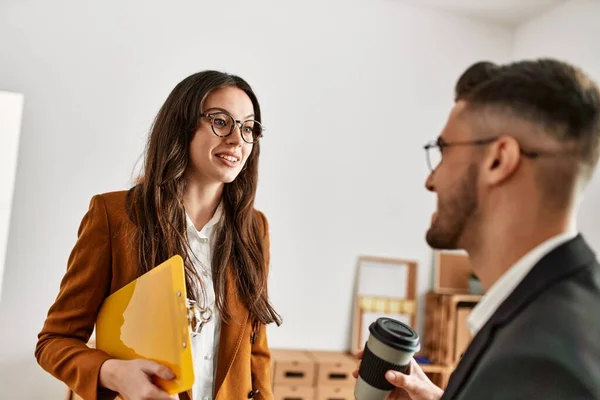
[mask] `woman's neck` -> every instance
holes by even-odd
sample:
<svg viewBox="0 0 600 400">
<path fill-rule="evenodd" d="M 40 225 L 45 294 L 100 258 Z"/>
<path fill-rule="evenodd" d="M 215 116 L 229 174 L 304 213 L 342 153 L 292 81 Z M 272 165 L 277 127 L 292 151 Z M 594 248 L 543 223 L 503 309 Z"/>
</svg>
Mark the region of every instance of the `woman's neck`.
<svg viewBox="0 0 600 400">
<path fill-rule="evenodd" d="M 192 221 L 197 230 L 201 230 L 210 220 L 213 216 L 221 200 L 224 185 L 223 183 L 205 184 L 201 184 L 197 182 L 190 181 L 187 185 L 186 190 L 183 196 L 183 201 L 186 212 Z"/>
</svg>

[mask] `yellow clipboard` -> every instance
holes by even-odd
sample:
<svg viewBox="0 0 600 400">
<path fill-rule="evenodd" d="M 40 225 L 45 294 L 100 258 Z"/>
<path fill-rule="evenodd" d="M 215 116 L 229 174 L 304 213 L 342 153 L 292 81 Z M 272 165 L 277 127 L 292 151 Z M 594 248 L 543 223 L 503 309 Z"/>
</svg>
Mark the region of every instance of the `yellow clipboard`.
<svg viewBox="0 0 600 400">
<path fill-rule="evenodd" d="M 104 351 L 114 358 L 125 360 L 138 359 L 147 359 L 164 365 L 172 370 L 176 378 L 170 381 L 159 379 L 154 383 L 171 395 L 192 390 L 194 376 L 188 308 L 183 260 L 180 256 L 176 255 L 107 297 L 100 309 L 96 324 L 96 348 Z"/>
</svg>

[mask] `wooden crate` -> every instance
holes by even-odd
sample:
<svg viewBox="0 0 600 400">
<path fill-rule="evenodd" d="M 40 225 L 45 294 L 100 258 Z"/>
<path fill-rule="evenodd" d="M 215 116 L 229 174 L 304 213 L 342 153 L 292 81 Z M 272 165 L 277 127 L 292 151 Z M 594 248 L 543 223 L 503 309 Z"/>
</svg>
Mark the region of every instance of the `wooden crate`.
<svg viewBox="0 0 600 400">
<path fill-rule="evenodd" d="M 291 399 L 298 400 L 315 400 L 316 392 L 316 388 L 312 386 L 305 386 L 283 385 L 275 385 L 273 388 L 273 395 L 274 400 L 287 400 Z"/>
<path fill-rule="evenodd" d="M 422 354 L 435 364 L 452 366 L 457 364 L 471 339 L 471 335 L 467 328 L 467 318 L 473 308 L 480 300 L 482 296 L 448 291 L 430 291 L 426 297 L 426 313 L 424 346 Z"/>
<path fill-rule="evenodd" d="M 274 400 L 354 400 L 353 392 L 356 381 L 352 375 L 353 371 L 358 369 L 358 360 L 352 355 L 345 352 L 284 349 L 271 349 L 272 361 L 272 380 Z"/>
<path fill-rule="evenodd" d="M 307 354 L 316 362 L 316 373 L 315 386 L 321 387 L 326 386 L 341 387 L 354 386 L 355 380 L 352 374 L 358 367 L 358 363 L 355 357 L 345 353 L 330 351 L 308 351 Z"/>
<path fill-rule="evenodd" d="M 315 360 L 311 358 L 305 350 L 271 349 L 271 367 L 272 385 L 280 387 L 300 387 L 313 386 L 316 378 L 316 364 Z"/>
<path fill-rule="evenodd" d="M 355 400 L 354 393 L 354 386 L 342 385 L 343 386 L 321 385 L 317 386 L 315 400 Z"/>
<path fill-rule="evenodd" d="M 464 292 L 469 292 L 469 281 L 472 271 L 472 267 L 468 255 L 462 251 L 434 251 L 434 266 L 433 270 L 434 274 L 434 279 L 433 290 L 454 290 Z"/>
</svg>

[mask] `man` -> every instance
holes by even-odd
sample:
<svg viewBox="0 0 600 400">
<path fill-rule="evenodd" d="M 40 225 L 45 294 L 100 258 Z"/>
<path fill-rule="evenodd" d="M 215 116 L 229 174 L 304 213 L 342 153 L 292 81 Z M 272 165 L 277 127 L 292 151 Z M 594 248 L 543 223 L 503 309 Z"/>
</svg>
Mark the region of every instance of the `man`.
<svg viewBox="0 0 600 400">
<path fill-rule="evenodd" d="M 597 86 L 577 68 L 555 60 L 544 59 L 499 66 L 489 63 L 476 63 L 461 76 L 456 87 L 456 102 L 440 138 L 426 146 L 431 170 L 425 188 L 437 194 L 437 208 L 426 236 L 428 244 L 435 249 L 466 249 L 474 270 L 487 292 L 470 316 L 468 324 L 474 338 L 451 377 L 445 392 L 433 385 L 414 361 L 409 375 L 387 375 L 397 388 L 390 398 L 404 399 L 600 399 L 600 267 L 592 250 L 575 228 L 576 207 L 598 161 L 600 146 L 600 93 Z"/>
</svg>

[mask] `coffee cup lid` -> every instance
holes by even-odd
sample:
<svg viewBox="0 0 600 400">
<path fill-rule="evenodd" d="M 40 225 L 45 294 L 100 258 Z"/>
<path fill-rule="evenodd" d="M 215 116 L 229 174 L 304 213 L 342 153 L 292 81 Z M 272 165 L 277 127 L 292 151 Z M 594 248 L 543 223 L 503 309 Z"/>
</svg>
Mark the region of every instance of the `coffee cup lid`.
<svg viewBox="0 0 600 400">
<path fill-rule="evenodd" d="M 376 339 L 390 347 L 400 350 L 412 352 L 416 352 L 420 349 L 419 336 L 414 330 L 407 325 L 394 319 L 386 317 L 381 317 L 371 324 L 369 328 L 370 332 Z"/>
</svg>

